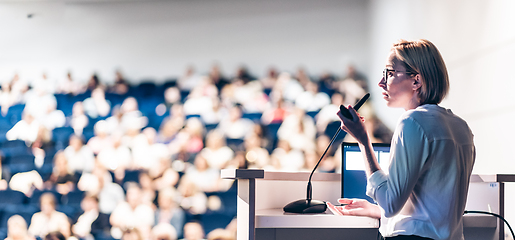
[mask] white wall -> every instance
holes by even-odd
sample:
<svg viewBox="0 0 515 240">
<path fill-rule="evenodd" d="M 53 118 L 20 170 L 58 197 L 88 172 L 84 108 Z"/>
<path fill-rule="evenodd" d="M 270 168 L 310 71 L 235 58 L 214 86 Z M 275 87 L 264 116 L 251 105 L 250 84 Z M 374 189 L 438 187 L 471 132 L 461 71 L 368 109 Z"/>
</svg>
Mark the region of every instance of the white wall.
<svg viewBox="0 0 515 240">
<path fill-rule="evenodd" d="M 4 36 L 0 40 L 0 78 L 9 78 L 15 70 L 30 78 L 46 70 L 54 78 L 63 77 L 69 68 L 78 79 L 86 79 L 94 70 L 100 74 L 101 79 L 112 80 L 116 66 L 120 67 L 126 75 L 136 81 L 146 78 L 152 78 L 159 81 L 182 74 L 187 65 L 192 64 L 205 73 L 214 62 L 219 62 L 225 73 L 231 75 L 241 63 L 247 65 L 255 75 L 263 75 L 268 67 L 273 65 L 282 70 L 293 71 L 302 66 L 306 66 L 308 71 L 314 74 L 327 70 L 342 75 L 347 64 L 353 63 L 363 69 L 369 59 L 368 44 L 368 1 L 352 0 L 343 1 L 335 0 L 311 1 L 280 0 L 240 1 L 234 0 L 148 1 L 31 1 L 0 3 L 0 28 Z M 26 18 L 29 13 L 34 13 L 32 18 Z"/>
</svg>

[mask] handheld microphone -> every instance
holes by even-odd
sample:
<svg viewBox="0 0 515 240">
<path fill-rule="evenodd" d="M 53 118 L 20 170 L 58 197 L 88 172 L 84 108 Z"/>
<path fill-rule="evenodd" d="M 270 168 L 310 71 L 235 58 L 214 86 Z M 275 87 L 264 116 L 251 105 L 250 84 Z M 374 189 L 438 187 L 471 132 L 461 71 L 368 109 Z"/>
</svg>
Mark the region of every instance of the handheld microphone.
<svg viewBox="0 0 515 240">
<path fill-rule="evenodd" d="M 311 180 L 312 176 L 323 158 L 335 140 L 341 130 L 340 126 L 328 145 L 328 146 L 312 171 L 309 178 L 307 186 L 307 195 L 306 199 L 302 199 L 292 202 L 288 204 L 283 208 L 284 212 L 293 213 L 322 213 L 326 211 L 327 207 L 326 202 L 318 200 L 312 200 L 312 187 Z M 367 101 L 370 96 L 370 93 L 368 93 L 363 97 L 355 104 L 354 108 L 356 111 Z M 341 105 L 340 106 L 340 111 L 346 118 L 353 119 L 348 109 Z M 346 113 L 343 112 L 346 110 Z"/>
</svg>

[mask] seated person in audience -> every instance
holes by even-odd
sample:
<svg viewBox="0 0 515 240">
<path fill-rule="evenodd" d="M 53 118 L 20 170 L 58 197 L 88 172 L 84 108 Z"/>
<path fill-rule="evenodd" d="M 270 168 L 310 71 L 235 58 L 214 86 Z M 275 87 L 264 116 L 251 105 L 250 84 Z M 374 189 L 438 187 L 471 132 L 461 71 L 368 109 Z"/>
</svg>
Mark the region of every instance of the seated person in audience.
<svg viewBox="0 0 515 240">
<path fill-rule="evenodd" d="M 334 93 L 331 97 L 331 104 L 329 104 L 323 107 L 318 113 L 315 117 L 316 122 L 317 132 L 323 134 L 326 129 L 328 124 L 335 121 L 339 122 L 339 118 L 333 113 L 339 111 L 339 106 L 344 103 L 343 102 L 343 98 L 342 94 L 338 93 Z"/>
<path fill-rule="evenodd" d="M 217 87 L 218 90 L 221 90 L 225 85 L 230 83 L 230 81 L 226 78 L 223 75 L 218 64 L 216 64 L 216 63 L 212 65 L 208 74 L 208 76 L 213 84 Z"/>
<path fill-rule="evenodd" d="M 53 171 L 49 179 L 45 182 L 45 186 L 47 189 L 51 189 L 55 187 L 56 191 L 63 195 L 67 194 L 75 189 L 75 184 L 76 180 L 73 173 L 69 172 L 68 162 L 65 155 L 63 151 L 58 151 L 54 157 L 54 166 Z"/>
<path fill-rule="evenodd" d="M 86 84 L 86 88 L 87 90 L 92 91 L 97 88 L 101 86 L 103 86 L 102 85 L 96 73 L 95 73 L 91 75 L 91 76 L 88 80 Z"/>
<path fill-rule="evenodd" d="M 272 164 L 269 169 L 273 171 L 297 172 L 302 170 L 305 164 L 305 158 L 304 153 L 300 150 L 291 148 L 289 142 L 285 140 L 279 140 L 277 148 L 273 150 L 271 156 L 271 160 Z"/>
<path fill-rule="evenodd" d="M 145 239 L 149 236 L 150 230 L 154 223 L 154 210 L 149 205 L 142 203 L 141 188 L 135 183 L 133 183 L 128 185 L 126 196 L 126 201 L 119 203 L 110 216 L 110 223 L 112 224 L 111 235 L 116 238 L 121 238 L 124 229 L 133 228 L 137 228 Z"/>
<path fill-rule="evenodd" d="M 181 178 L 178 188 L 180 195 L 179 204 L 183 209 L 191 214 L 196 215 L 205 213 L 207 209 L 207 198 L 206 194 L 198 189 L 197 185 L 193 182 L 186 178 Z"/>
<path fill-rule="evenodd" d="M 127 93 L 128 92 L 130 87 L 128 82 L 124 77 L 120 70 L 116 70 L 115 75 L 115 79 L 114 83 L 108 90 L 109 92 L 114 93 L 119 95 L 123 95 Z"/>
<path fill-rule="evenodd" d="M 122 130 L 126 131 L 132 128 L 136 128 L 140 129 L 147 125 L 148 121 L 147 117 L 143 116 L 142 112 L 138 108 L 138 104 L 137 100 L 133 97 L 127 97 L 123 102 L 120 109 L 122 115 L 120 123 Z"/>
<path fill-rule="evenodd" d="M 254 123 L 250 119 L 242 118 L 243 111 L 241 105 L 234 105 L 229 109 L 229 113 L 226 117 L 222 119 L 217 127 L 227 138 L 236 139 L 243 139 L 252 127 Z"/>
<path fill-rule="evenodd" d="M 206 159 L 201 154 L 197 154 L 195 158 L 193 166 L 188 167 L 185 172 L 185 173 L 181 178 L 186 179 L 195 184 L 200 191 L 207 192 L 211 192 L 218 191 L 220 187 L 219 182 L 220 178 L 219 169 L 211 168 L 208 163 Z"/>
<path fill-rule="evenodd" d="M 74 134 L 70 136 L 69 142 L 69 146 L 65 148 L 64 153 L 68 161 L 68 165 L 69 171 L 73 173 L 78 172 L 92 172 L 95 162 L 95 158 L 93 153 L 89 147 L 85 145 L 82 137 Z"/>
<path fill-rule="evenodd" d="M 28 112 L 37 119 L 39 120 L 47 114 L 49 109 L 56 108 L 52 106 L 57 106 L 57 102 L 55 96 L 47 89 L 45 85 L 38 85 L 32 88 L 24 94 L 25 106 L 24 110 Z"/>
<path fill-rule="evenodd" d="M 138 228 L 127 228 L 129 229 L 125 229 L 122 234 L 121 240 L 142 240 L 146 239 L 142 236 L 142 234 Z"/>
<path fill-rule="evenodd" d="M 199 152 L 203 149 L 203 140 L 204 126 L 200 119 L 195 117 L 193 117 L 186 120 L 185 127 L 178 132 L 174 140 L 170 144 L 170 148 L 179 148 L 184 147 L 186 151 L 191 154 L 195 154 Z"/>
<path fill-rule="evenodd" d="M 113 139 L 109 133 L 109 129 L 106 121 L 102 120 L 101 120 L 94 124 L 95 137 L 94 135 L 87 143 L 87 146 L 92 150 L 94 154 L 99 154 L 101 150 L 114 147 L 114 143 Z"/>
<path fill-rule="evenodd" d="M 107 117 L 111 110 L 111 107 L 109 101 L 107 101 L 105 97 L 105 93 L 104 89 L 100 88 L 95 88 L 91 93 L 91 97 L 87 98 L 83 101 L 83 106 L 85 111 L 88 116 L 94 119 L 98 118 L 99 117 Z"/>
<path fill-rule="evenodd" d="M 176 186 L 180 178 L 179 174 L 175 169 L 171 167 L 171 162 L 169 158 L 160 158 L 158 167 L 150 170 L 148 173 L 149 177 L 152 179 L 152 183 L 155 190 L 158 190 L 172 186 Z M 179 160 L 175 160 L 178 161 L 183 161 Z"/>
<path fill-rule="evenodd" d="M 168 223 L 159 223 L 159 224 L 152 228 L 151 235 L 151 240 L 177 240 L 177 233 L 174 227 Z"/>
<path fill-rule="evenodd" d="M 201 82 L 202 76 L 196 73 L 195 68 L 195 67 L 191 65 L 186 68 L 186 69 L 184 73 L 177 81 L 178 87 L 182 90 L 191 90 Z"/>
<path fill-rule="evenodd" d="M 193 221 L 194 222 L 189 222 L 185 224 L 184 229 L 184 236 L 183 240 L 201 240 L 205 239 L 205 234 L 202 226 L 199 222 Z"/>
<path fill-rule="evenodd" d="M 282 98 L 278 97 L 275 101 L 274 97 L 268 107 L 264 110 L 261 118 L 261 122 L 267 125 L 270 124 L 279 124 L 283 122 L 286 117 L 290 112 L 288 105 L 289 104 L 286 104 Z"/>
<path fill-rule="evenodd" d="M 134 164 L 133 161 L 130 149 L 126 146 L 122 145 L 121 140 L 122 136 L 118 134 L 113 134 L 111 137 L 112 142 L 112 146 L 107 146 L 100 150 L 97 156 L 97 162 L 105 166 L 108 170 L 114 173 L 115 181 L 120 183 L 123 179 L 125 170 L 132 168 Z"/>
<path fill-rule="evenodd" d="M 7 238 L 4 239 L 7 240 L 35 240 L 35 238 L 28 233 L 27 224 L 24 218 L 19 215 L 13 215 L 8 219 L 7 224 Z"/>
<path fill-rule="evenodd" d="M 174 228 L 178 237 L 182 237 L 183 233 L 183 228 L 186 220 L 186 216 L 184 210 L 178 206 L 177 202 L 177 198 L 179 193 L 175 191 L 172 187 L 168 187 L 159 191 L 158 200 L 158 207 L 155 212 L 155 223 L 158 224 L 164 223 L 171 224 Z"/>
<path fill-rule="evenodd" d="M 297 79 L 292 78 L 291 74 L 290 74 L 286 72 L 282 72 L 279 76 L 276 83 L 273 88 L 270 94 L 273 98 L 279 96 L 285 100 L 285 101 L 293 103 L 298 95 L 305 91 L 304 90 L 304 89 Z"/>
<path fill-rule="evenodd" d="M 268 89 L 271 90 L 276 83 L 278 76 L 279 73 L 278 72 L 276 68 L 272 67 L 270 67 L 267 71 L 265 76 L 264 77 L 259 79 L 264 89 Z"/>
<path fill-rule="evenodd" d="M 89 120 L 84 111 L 83 104 L 81 101 L 78 101 L 73 104 L 72 111 L 72 115 L 68 121 L 69 121 L 69 125 L 74 129 L 74 133 L 77 135 L 82 136 L 84 128 L 89 125 Z"/>
<path fill-rule="evenodd" d="M 291 148 L 299 150 L 314 150 L 315 146 L 314 144 L 317 131 L 316 130 L 315 124 L 313 119 L 305 113 L 305 111 L 299 108 L 295 108 L 293 113 L 287 116 L 279 128 L 277 134 L 278 140 L 284 140 L 288 142 Z"/>
<path fill-rule="evenodd" d="M 153 180 L 149 174 L 148 171 L 142 170 L 141 170 L 138 175 L 138 182 L 140 186 L 141 190 L 141 200 L 143 204 L 146 204 L 150 206 L 154 209 L 155 209 L 154 201 L 156 198 L 156 191 Z M 131 182 L 126 182 L 129 183 Z"/>
<path fill-rule="evenodd" d="M 305 84 L 306 89 L 303 93 L 299 94 L 295 100 L 295 105 L 299 108 L 303 109 L 307 112 L 314 111 L 318 111 L 331 102 L 329 97 L 326 93 L 320 92 L 317 84 L 311 81 L 310 81 Z"/>
<path fill-rule="evenodd" d="M 216 129 L 208 133 L 206 137 L 206 147 L 201 150 L 199 154 L 203 156 L 207 161 L 210 166 L 216 169 L 223 169 L 227 164 L 234 156 L 234 151 L 226 145 L 226 141 L 223 133 Z"/>
<path fill-rule="evenodd" d="M 12 90 L 11 84 L 9 81 L 5 81 L 1 83 L 0 94 L 0 103 L 1 115 L 5 117 L 6 116 L 8 111 L 11 106 L 21 103 L 22 99 L 22 95 L 18 92 Z"/>
<path fill-rule="evenodd" d="M 62 234 L 66 237 L 70 237 L 70 223 L 67 216 L 64 213 L 56 211 L 56 199 L 53 193 L 48 192 L 42 194 L 40 198 L 40 204 L 41 212 L 37 212 L 32 216 L 31 223 L 28 230 L 33 236 L 37 236 L 43 238 L 49 233 L 56 231 L 60 232 Z"/>
<path fill-rule="evenodd" d="M 182 129 L 184 125 L 184 121 L 185 121 L 183 116 L 175 117 L 177 116 L 171 116 L 167 118 L 162 122 L 159 130 L 156 137 L 156 142 L 159 143 L 168 144 L 172 141 L 173 141 L 180 129 Z M 174 108 L 178 105 L 174 105 L 174 107 L 172 108 Z"/>
<path fill-rule="evenodd" d="M 66 75 L 65 79 L 61 81 L 60 82 L 57 87 L 56 92 L 56 93 L 63 94 L 71 94 L 76 95 L 82 92 L 85 90 L 84 86 L 78 82 L 74 81 L 74 80 L 70 71 Z"/>
<path fill-rule="evenodd" d="M 38 117 L 38 121 L 47 129 L 50 131 L 54 129 L 54 128 L 63 127 L 66 123 L 66 118 L 63 112 L 62 111 L 57 109 L 57 102 L 55 101 L 51 101 L 46 107 L 47 107 L 47 109 L 45 113 Z"/>
<path fill-rule="evenodd" d="M 173 86 L 166 89 L 164 93 L 164 100 L 165 100 L 163 104 L 166 109 L 170 109 L 174 104 L 182 104 L 181 101 L 181 95 L 180 91 L 177 87 Z"/>
<path fill-rule="evenodd" d="M 22 140 L 31 143 L 35 142 L 38 136 L 39 131 L 42 126 L 39 121 L 37 121 L 33 115 L 27 111 L 23 111 L 22 115 L 22 119 L 13 126 L 6 134 L 6 139 L 10 141 L 15 140 Z"/>
<path fill-rule="evenodd" d="M 119 184 L 113 182 L 112 178 L 109 172 L 108 172 L 103 165 L 96 163 L 94 169 L 92 173 L 83 173 L 77 185 L 79 190 L 88 192 L 90 194 L 98 196 L 100 212 L 108 214 L 111 214 L 114 209 L 116 208 L 119 203 L 124 201 L 125 197 L 124 191 Z"/>
<path fill-rule="evenodd" d="M 269 151 L 263 148 L 261 144 L 262 140 L 256 133 L 252 133 L 247 135 L 244 142 L 246 152 L 245 156 L 249 163 L 249 168 L 262 169 L 270 164 L 270 156 Z"/>
<path fill-rule="evenodd" d="M 83 199 L 81 203 L 81 207 L 84 212 L 82 215 L 80 215 L 76 223 L 72 227 L 72 231 L 74 235 L 81 239 L 93 237 L 93 238 L 110 236 L 110 232 L 111 226 L 109 222 L 109 215 L 100 212 L 99 207 L 99 199 L 95 195 L 87 194 Z"/>
<path fill-rule="evenodd" d="M 139 169 L 143 169 L 149 171 L 156 171 L 153 169 L 159 169 L 160 161 L 163 157 L 164 158 L 170 159 L 170 152 L 167 145 L 160 143 L 156 142 L 157 138 L 157 134 L 156 130 L 151 127 L 147 127 L 139 134 L 133 138 L 132 142 L 131 151 L 134 163 L 134 168 Z"/>
<path fill-rule="evenodd" d="M 214 96 L 211 100 L 211 108 L 205 111 L 200 114 L 202 121 L 207 125 L 211 125 L 216 126 L 226 114 L 227 113 L 227 109 L 223 107 L 220 98 Z"/>
<path fill-rule="evenodd" d="M 243 109 L 247 112 L 258 113 L 262 113 L 265 109 L 266 105 L 268 104 L 269 100 L 268 96 L 264 93 L 262 85 L 259 81 L 251 81 L 245 84 L 240 81 L 232 83 L 233 87 L 233 102 L 241 104 Z"/>
<path fill-rule="evenodd" d="M 352 105 L 354 104 L 366 94 L 366 90 L 363 87 L 359 82 L 352 78 L 347 77 L 342 80 L 335 83 L 336 85 L 336 90 L 341 93 L 343 94 L 344 98 L 343 105 L 345 106 Z M 362 81 L 365 82 L 367 81 Z"/>
<path fill-rule="evenodd" d="M 199 84 L 193 88 L 189 94 L 184 102 L 183 110 L 186 115 L 199 115 L 203 113 L 211 110 L 213 105 L 212 100 L 218 96 L 218 89 L 211 83 L 208 77 L 202 76 Z"/>
<path fill-rule="evenodd" d="M 13 190 L 16 190 L 24 193 L 28 197 L 32 196 L 33 191 L 37 189 L 38 190 L 42 190 L 44 189 L 44 185 L 43 180 L 41 176 L 36 170 L 34 170 L 27 172 L 23 172 L 17 173 L 11 177 L 9 184 L 9 188 Z"/>
</svg>

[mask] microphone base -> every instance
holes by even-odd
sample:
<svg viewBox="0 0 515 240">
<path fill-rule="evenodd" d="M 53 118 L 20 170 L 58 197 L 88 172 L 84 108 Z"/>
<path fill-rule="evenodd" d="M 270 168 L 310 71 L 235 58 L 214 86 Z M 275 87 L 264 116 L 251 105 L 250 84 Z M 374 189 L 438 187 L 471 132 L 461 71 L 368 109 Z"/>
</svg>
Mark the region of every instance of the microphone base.
<svg viewBox="0 0 515 240">
<path fill-rule="evenodd" d="M 293 213 L 299 213 L 303 214 L 312 213 L 322 213 L 326 211 L 327 209 L 326 202 L 317 200 L 300 199 L 300 200 L 295 201 L 288 204 L 283 208 L 284 212 Z"/>
</svg>

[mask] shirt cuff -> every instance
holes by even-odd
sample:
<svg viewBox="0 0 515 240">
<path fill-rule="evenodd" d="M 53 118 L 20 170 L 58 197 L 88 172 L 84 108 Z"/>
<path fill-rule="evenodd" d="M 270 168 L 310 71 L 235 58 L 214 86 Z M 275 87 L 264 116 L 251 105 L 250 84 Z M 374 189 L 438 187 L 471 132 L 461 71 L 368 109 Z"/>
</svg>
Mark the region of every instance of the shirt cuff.
<svg viewBox="0 0 515 240">
<path fill-rule="evenodd" d="M 367 179 L 367 190 L 366 192 L 367 196 L 371 197 L 374 201 L 377 201 L 375 195 L 376 191 L 378 188 L 386 183 L 388 177 L 387 176 L 382 170 L 379 170 L 375 172 Z"/>
</svg>

